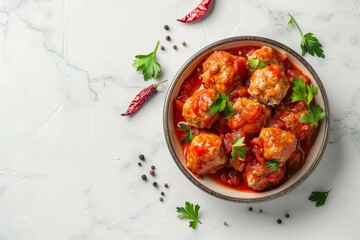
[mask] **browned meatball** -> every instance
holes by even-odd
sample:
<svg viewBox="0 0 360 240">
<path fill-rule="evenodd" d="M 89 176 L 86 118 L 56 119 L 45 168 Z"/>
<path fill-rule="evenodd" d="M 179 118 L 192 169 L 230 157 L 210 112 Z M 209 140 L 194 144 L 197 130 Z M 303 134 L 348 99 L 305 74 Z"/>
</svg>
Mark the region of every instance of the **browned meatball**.
<svg viewBox="0 0 360 240">
<path fill-rule="evenodd" d="M 273 117 L 268 121 L 267 126 L 278 127 L 282 129 L 290 132 L 295 135 L 298 141 L 301 141 L 312 134 L 316 128 L 309 123 L 305 122 L 300 122 L 299 119 L 303 116 L 307 115 L 307 106 L 305 102 L 297 102 L 285 105 L 281 104 L 275 108 L 275 113 Z"/>
<path fill-rule="evenodd" d="M 231 160 L 229 162 L 232 167 L 238 171 L 241 172 L 244 170 L 247 164 L 247 163 L 251 157 L 250 149 L 247 147 L 247 143 L 245 141 L 245 146 L 240 147 L 248 149 L 248 151 L 244 158 L 240 158 L 238 155 L 234 160 L 231 156 Z M 228 133 L 224 136 L 224 142 L 223 140 L 225 151 L 225 152 L 229 154 L 232 152 L 233 148 L 232 146 L 235 142 L 237 138 L 241 138 L 245 137 L 245 134 L 243 132 L 239 131 L 238 132 Z"/>
<path fill-rule="evenodd" d="M 290 86 L 289 82 L 281 68 L 278 64 L 273 64 L 260 69 L 257 69 L 251 78 L 250 86 L 248 90 L 249 94 L 253 97 L 258 101 L 270 106 L 273 106 L 279 104 L 286 94 Z"/>
<path fill-rule="evenodd" d="M 291 133 L 280 129 L 276 127 L 271 127 L 269 128 L 263 128 L 260 133 L 260 137 L 263 141 L 263 155 L 266 159 L 271 160 L 275 160 L 279 162 L 285 162 L 290 156 L 296 148 L 297 144 L 297 140 L 295 136 Z"/>
<path fill-rule="evenodd" d="M 228 52 L 222 51 L 216 51 L 211 55 L 209 56 L 203 64 L 203 70 L 202 79 L 205 86 L 207 88 L 213 89 L 221 93 L 228 94 L 234 89 L 236 85 L 240 84 L 245 74 L 246 64 L 246 58 L 233 55 Z"/>
<path fill-rule="evenodd" d="M 227 162 L 227 157 L 223 148 L 222 143 L 222 139 L 218 135 L 211 133 L 200 133 L 199 135 L 195 136 L 191 143 L 187 145 L 186 152 L 186 164 L 187 168 L 191 170 L 194 174 L 199 175 L 210 173 L 214 173 Z"/>
<path fill-rule="evenodd" d="M 283 167 L 278 167 L 275 171 L 269 170 L 271 169 L 259 163 L 255 160 L 248 162 L 246 169 L 245 170 L 245 176 L 248 186 L 253 189 L 257 191 L 260 191 L 268 189 L 275 186 L 281 182 L 284 176 L 284 171 Z"/>
<path fill-rule="evenodd" d="M 275 51 L 273 48 L 265 46 L 262 46 L 260 49 L 256 50 L 250 55 L 248 57 L 249 60 L 254 59 L 259 59 L 264 61 L 267 65 L 276 64 L 280 65 L 283 70 L 283 63 L 279 60 L 281 59 L 282 60 L 286 58 L 286 55 L 282 55 Z"/>
<path fill-rule="evenodd" d="M 246 135 L 259 133 L 262 127 L 263 127 L 270 115 L 270 110 L 264 105 L 253 100 L 246 98 L 240 98 L 234 103 L 233 107 L 236 113 L 228 120 L 228 125 L 231 130 L 235 131 L 242 130 Z"/>
<path fill-rule="evenodd" d="M 219 117 L 219 113 L 212 115 L 210 107 L 216 99 L 218 94 L 215 90 L 211 89 L 204 89 L 195 93 L 190 97 L 186 101 L 183 107 L 182 114 L 185 119 L 188 123 L 188 125 L 192 126 L 196 128 L 210 128 L 217 119 Z"/>
</svg>

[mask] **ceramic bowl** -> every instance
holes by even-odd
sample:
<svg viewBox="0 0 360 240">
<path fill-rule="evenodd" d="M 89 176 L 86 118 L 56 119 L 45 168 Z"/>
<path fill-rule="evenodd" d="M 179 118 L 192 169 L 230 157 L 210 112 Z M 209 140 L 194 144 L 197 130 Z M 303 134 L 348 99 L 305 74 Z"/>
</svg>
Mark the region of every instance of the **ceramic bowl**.
<svg viewBox="0 0 360 240">
<path fill-rule="evenodd" d="M 275 199 L 288 193 L 305 181 L 315 169 L 319 163 L 324 153 L 327 144 L 329 124 L 329 105 L 326 93 L 323 85 L 319 77 L 314 70 L 305 59 L 296 52 L 283 44 L 273 40 L 261 37 L 253 36 L 239 36 L 225 39 L 218 41 L 207 46 L 195 53 L 180 69 L 175 76 L 168 89 L 164 105 L 163 118 L 163 124 L 165 136 L 169 150 L 176 164 L 180 170 L 191 182 L 204 191 L 212 195 L 226 200 L 245 203 L 266 201 Z M 276 188 L 263 192 L 244 192 L 225 187 L 217 183 L 206 177 L 202 178 L 198 178 L 190 171 L 186 167 L 183 151 L 176 137 L 173 122 L 173 117 L 174 101 L 178 94 L 180 87 L 186 78 L 191 74 L 198 64 L 202 62 L 209 54 L 216 50 L 226 50 L 249 45 L 258 46 L 268 46 L 273 48 L 279 52 L 284 52 L 292 63 L 298 67 L 310 78 L 313 85 L 319 88 L 319 94 L 315 97 L 315 101 L 324 109 L 325 116 L 321 121 L 318 134 L 314 144 L 310 151 L 303 167 L 289 179 Z"/>
</svg>

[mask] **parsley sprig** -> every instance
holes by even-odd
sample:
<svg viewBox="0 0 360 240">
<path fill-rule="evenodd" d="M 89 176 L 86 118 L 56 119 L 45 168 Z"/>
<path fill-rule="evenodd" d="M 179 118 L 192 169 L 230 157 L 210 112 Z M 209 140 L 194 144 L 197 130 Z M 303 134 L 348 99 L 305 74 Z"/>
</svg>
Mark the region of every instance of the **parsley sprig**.
<svg viewBox="0 0 360 240">
<path fill-rule="evenodd" d="M 189 203 L 191 202 L 186 201 L 185 203 L 185 207 L 178 207 L 176 208 L 178 213 L 179 213 L 178 218 L 183 219 L 190 219 L 189 226 L 190 227 L 194 229 L 197 227 L 197 223 L 203 224 L 202 223 L 199 219 L 199 213 L 200 207 L 197 203 L 194 207 L 194 204 Z"/>
<path fill-rule="evenodd" d="M 292 103 L 293 102 L 300 101 L 304 101 L 308 106 L 312 101 L 314 96 L 318 94 L 318 88 L 316 87 L 314 87 L 310 84 L 306 84 L 304 80 L 299 80 L 301 79 L 294 78 L 293 81 L 294 85 L 292 89 L 294 92 L 291 96 Z"/>
<path fill-rule="evenodd" d="M 182 143 L 192 142 L 191 141 L 193 140 L 194 136 L 193 136 L 191 128 L 187 125 L 183 123 L 180 123 L 179 126 L 180 127 L 179 130 L 183 131 L 187 131 L 187 135 L 182 139 Z"/>
<path fill-rule="evenodd" d="M 312 124 L 310 125 L 316 127 L 318 126 L 318 122 L 325 116 L 325 114 L 323 110 L 320 106 L 316 104 L 316 105 L 312 103 L 313 98 L 318 94 L 318 88 L 313 86 L 310 84 L 306 84 L 304 80 L 299 80 L 301 79 L 294 78 L 293 80 L 293 84 L 294 84 L 292 88 L 293 92 L 291 96 L 291 98 L 292 102 L 296 102 L 301 101 L 305 102 L 307 105 L 307 109 L 306 111 L 307 115 L 303 116 L 298 120 L 301 122 L 306 122 Z"/>
<path fill-rule="evenodd" d="M 248 64 L 251 69 L 262 68 L 266 67 L 267 65 L 267 64 L 264 60 L 260 59 L 249 59 L 248 62 Z"/>
<path fill-rule="evenodd" d="M 300 46 L 302 51 L 302 54 L 304 57 L 305 53 L 308 53 L 313 56 L 315 55 L 321 58 L 325 58 L 324 52 L 322 48 L 322 46 L 318 39 L 315 37 L 313 33 L 309 32 L 304 35 L 298 24 L 294 18 L 291 14 L 288 14 L 290 17 L 288 24 L 290 25 L 294 23 L 298 29 L 302 37 L 301 44 Z"/>
<path fill-rule="evenodd" d="M 218 112 L 222 112 L 226 118 L 229 118 L 236 113 L 233 107 L 233 103 L 230 101 L 229 100 L 229 96 L 226 94 L 219 93 L 216 99 L 212 105 L 210 107 L 212 114 L 216 114 Z"/>
<path fill-rule="evenodd" d="M 318 191 L 312 192 L 308 199 L 309 201 L 314 202 L 315 202 L 316 207 L 319 207 L 324 205 L 331 190 L 331 188 L 329 191 L 321 192 Z"/>
<path fill-rule="evenodd" d="M 240 139 L 239 137 L 235 139 L 234 144 L 232 144 L 232 149 L 231 154 L 232 160 L 234 160 L 238 157 L 242 159 L 244 159 L 244 158 L 248 151 L 244 142 L 245 141 L 245 137 L 241 137 Z"/>
<path fill-rule="evenodd" d="M 266 162 L 265 165 L 267 167 L 268 167 L 270 172 L 277 171 L 279 167 L 280 162 L 279 162 L 275 160 L 270 160 Z"/>
<path fill-rule="evenodd" d="M 156 53 L 159 45 L 159 41 L 157 41 L 154 51 L 146 55 L 136 55 L 134 60 L 132 66 L 136 68 L 137 71 L 142 71 L 143 76 L 145 81 L 146 81 L 152 78 L 156 78 L 160 72 L 161 70 L 161 66 L 156 60 Z"/>
<path fill-rule="evenodd" d="M 325 114 L 322 108 L 318 105 L 310 105 L 308 109 L 306 111 L 307 115 L 303 116 L 298 120 L 301 122 L 306 122 L 311 124 L 311 126 L 317 127 L 318 123 L 325 115 Z"/>
</svg>

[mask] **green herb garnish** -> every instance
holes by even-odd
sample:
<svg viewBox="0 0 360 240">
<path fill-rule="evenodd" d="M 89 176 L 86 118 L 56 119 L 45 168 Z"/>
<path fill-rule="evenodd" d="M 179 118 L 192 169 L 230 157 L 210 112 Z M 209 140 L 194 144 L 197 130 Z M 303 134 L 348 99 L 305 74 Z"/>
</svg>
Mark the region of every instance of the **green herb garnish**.
<svg viewBox="0 0 360 240">
<path fill-rule="evenodd" d="M 235 114 L 234 107 L 233 109 L 233 104 L 230 100 L 229 102 L 229 96 L 226 94 L 219 93 L 216 99 L 212 104 L 210 107 L 211 111 L 212 114 L 216 114 L 218 112 L 222 112 L 226 118 L 230 118 L 231 116 Z"/>
<path fill-rule="evenodd" d="M 329 191 L 323 192 L 316 191 L 311 193 L 311 194 L 308 199 L 309 201 L 314 202 L 315 202 L 317 208 L 318 207 L 323 206 L 325 203 L 329 193 L 332 190 L 330 189 Z"/>
<path fill-rule="evenodd" d="M 249 59 L 248 62 L 248 64 L 251 69 L 262 68 L 266 67 L 267 65 L 267 64 L 264 60 L 260 59 Z"/>
<path fill-rule="evenodd" d="M 323 51 L 322 46 L 318 39 L 314 36 L 314 34 L 310 32 L 304 35 L 303 34 L 299 26 L 294 18 L 291 14 L 287 14 L 290 16 L 290 19 L 288 23 L 290 25 L 294 23 L 298 29 L 302 37 L 301 44 L 300 46 L 302 51 L 302 54 L 304 57 L 305 53 L 309 53 L 310 55 L 314 56 L 314 54 L 319 57 L 324 58 L 325 58 L 324 52 Z"/>
<path fill-rule="evenodd" d="M 316 127 L 318 126 L 318 122 L 325 116 L 325 114 L 323 110 L 319 105 L 314 105 L 312 103 L 306 111 L 307 115 L 303 116 L 299 119 L 300 122 L 304 122 L 312 124 L 310 125 Z"/>
<path fill-rule="evenodd" d="M 275 160 L 270 160 L 266 162 L 265 165 L 265 166 L 269 168 L 270 172 L 277 171 L 279 167 L 280 162 L 279 162 Z"/>
<path fill-rule="evenodd" d="M 146 81 L 152 78 L 156 78 L 160 72 L 161 70 L 161 66 L 156 60 L 156 53 L 159 45 L 159 41 L 157 41 L 154 51 L 146 55 L 136 55 L 134 60 L 132 66 L 136 68 L 137 71 L 142 71 L 143 76 L 145 81 Z"/>
<path fill-rule="evenodd" d="M 224 111 L 225 108 L 227 103 L 229 100 L 229 96 L 226 94 L 219 93 L 216 99 L 212 104 L 210 107 L 212 115 L 213 114 L 217 114 L 215 113 L 220 112 Z"/>
<path fill-rule="evenodd" d="M 301 79 L 294 78 L 293 81 L 294 85 L 293 85 L 292 89 L 294 92 L 291 96 L 291 98 L 292 102 L 303 101 L 308 105 L 312 102 L 314 96 L 318 94 L 318 88 L 316 87 L 314 87 L 310 84 L 306 84 L 304 80 L 299 80 Z"/>
<path fill-rule="evenodd" d="M 195 206 L 189 202 L 185 202 L 185 208 L 183 207 L 178 207 L 176 208 L 178 213 L 179 213 L 178 218 L 183 219 L 190 219 L 189 226 L 190 227 L 194 229 L 196 228 L 197 224 L 198 223 L 202 224 L 202 223 L 199 219 L 199 211 L 200 207 L 197 203 Z"/>
<path fill-rule="evenodd" d="M 235 111 L 233 107 L 233 104 L 230 100 L 226 105 L 223 111 L 222 112 L 227 119 L 228 119 L 235 114 Z"/>
<path fill-rule="evenodd" d="M 183 131 L 187 131 L 187 135 L 182 139 L 182 143 L 192 142 L 191 141 L 193 140 L 194 136 L 193 136 L 191 128 L 187 125 L 183 123 L 180 123 L 179 126 L 180 126 L 179 130 Z"/>
<path fill-rule="evenodd" d="M 306 84 L 304 80 L 299 80 L 301 79 L 294 78 L 293 81 L 294 86 L 293 84 L 292 90 L 294 91 L 291 96 L 292 103 L 293 102 L 302 101 L 306 103 L 307 105 L 307 109 L 306 111 L 307 115 L 303 116 L 298 120 L 301 122 L 311 123 L 311 126 L 317 127 L 318 126 L 318 122 L 325 116 L 325 114 L 322 108 L 318 105 L 311 104 L 314 97 L 318 94 L 318 88 L 314 87 L 310 84 Z"/>
<path fill-rule="evenodd" d="M 238 157 L 242 158 L 240 159 L 244 159 L 244 158 L 248 151 L 244 142 L 245 141 L 245 137 L 241 137 L 240 139 L 239 137 L 235 139 L 234 144 L 232 144 L 232 149 L 231 154 L 232 160 L 234 160 Z"/>
</svg>

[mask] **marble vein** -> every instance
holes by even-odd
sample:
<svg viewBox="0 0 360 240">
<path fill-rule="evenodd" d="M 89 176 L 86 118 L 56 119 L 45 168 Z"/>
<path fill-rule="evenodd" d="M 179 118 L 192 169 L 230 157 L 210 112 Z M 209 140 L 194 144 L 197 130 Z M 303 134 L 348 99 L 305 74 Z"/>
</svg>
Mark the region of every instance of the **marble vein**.
<svg viewBox="0 0 360 240">
<path fill-rule="evenodd" d="M 240 19 L 238 23 L 234 28 L 231 34 L 231 36 L 234 36 L 238 30 L 241 26 L 243 22 L 243 17 L 244 13 L 243 12 L 243 0 L 241 0 L 240 2 L 239 0 L 240 10 Z"/>
<path fill-rule="evenodd" d="M 63 100 L 48 116 L 42 124 L 36 129 L 34 135 L 33 133 L 33 137 L 31 137 L 31 141 L 35 141 L 41 133 L 47 126 L 47 125 L 51 119 L 52 120 L 57 113 L 60 113 L 61 116 L 62 109 L 65 103 Z"/>
<path fill-rule="evenodd" d="M 58 52 L 52 48 L 48 46 L 48 35 L 43 29 L 39 28 L 32 24 L 27 20 L 21 17 L 17 18 L 22 21 L 27 27 L 28 29 L 37 33 L 42 37 L 42 44 L 45 51 L 52 55 L 55 59 L 55 63 L 57 64 L 59 71 L 63 72 L 68 78 L 72 78 L 59 64 L 59 62 L 64 64 L 71 69 L 84 75 L 87 82 L 89 91 L 94 95 L 94 100 L 97 101 L 99 96 L 99 92 L 94 89 L 92 85 L 95 82 L 102 81 L 107 82 L 105 81 L 113 82 L 123 87 L 123 85 L 120 79 L 112 75 L 92 76 L 90 72 L 76 65 L 69 62 L 64 55 Z M 2 48 L 5 48 L 5 42 Z M 128 88 L 135 88 L 132 86 Z M 64 53 L 66 51 L 63 49 Z M 67 45 L 63 44 L 65 46 Z"/>
</svg>

